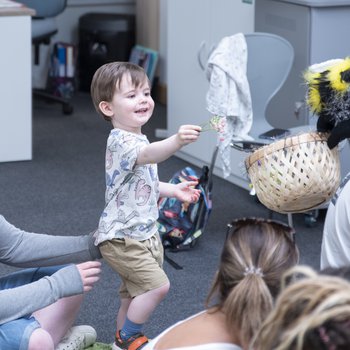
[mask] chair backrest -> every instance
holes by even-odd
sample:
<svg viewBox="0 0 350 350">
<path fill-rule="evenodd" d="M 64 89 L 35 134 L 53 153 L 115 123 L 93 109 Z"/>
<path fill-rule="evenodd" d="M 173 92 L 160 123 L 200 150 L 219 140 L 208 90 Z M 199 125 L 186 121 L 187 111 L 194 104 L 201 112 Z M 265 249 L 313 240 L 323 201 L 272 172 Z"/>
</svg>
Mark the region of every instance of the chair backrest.
<svg viewBox="0 0 350 350">
<path fill-rule="evenodd" d="M 30 8 L 34 9 L 36 12 L 35 17 L 38 18 L 43 18 L 54 17 L 60 14 L 65 8 L 67 4 L 67 0 L 21 0 L 20 2 Z"/>
<path fill-rule="evenodd" d="M 248 58 L 247 65 L 247 76 L 249 83 L 251 95 L 253 111 L 253 124 L 251 130 L 250 135 L 257 139 L 260 134 L 272 128 L 266 119 L 266 110 L 270 101 L 282 87 L 290 72 L 294 59 L 294 50 L 291 44 L 285 39 L 277 35 L 268 33 L 257 33 L 245 34 L 247 45 Z"/>
</svg>

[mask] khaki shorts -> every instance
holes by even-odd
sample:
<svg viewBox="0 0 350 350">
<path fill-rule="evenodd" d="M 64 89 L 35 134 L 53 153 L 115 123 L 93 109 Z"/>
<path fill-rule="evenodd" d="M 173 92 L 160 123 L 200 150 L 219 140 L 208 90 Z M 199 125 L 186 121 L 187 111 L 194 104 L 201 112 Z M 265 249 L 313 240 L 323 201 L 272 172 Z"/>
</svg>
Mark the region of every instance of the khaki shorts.
<svg viewBox="0 0 350 350">
<path fill-rule="evenodd" d="M 102 256 L 112 268 L 112 269 L 118 273 L 122 280 L 119 292 L 121 298 L 130 298 L 140 295 L 169 283 L 169 281 L 162 267 L 163 263 L 163 247 L 158 233 L 144 241 L 138 241 L 130 238 L 120 239 L 115 239 L 101 243 L 99 246 Z"/>
</svg>

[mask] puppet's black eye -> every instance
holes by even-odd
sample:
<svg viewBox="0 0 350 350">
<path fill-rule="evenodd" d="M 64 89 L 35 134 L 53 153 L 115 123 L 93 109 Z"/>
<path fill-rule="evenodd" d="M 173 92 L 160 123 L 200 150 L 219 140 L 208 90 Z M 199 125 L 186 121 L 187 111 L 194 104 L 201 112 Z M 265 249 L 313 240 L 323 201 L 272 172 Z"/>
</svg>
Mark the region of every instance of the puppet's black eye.
<svg viewBox="0 0 350 350">
<path fill-rule="evenodd" d="M 350 81 L 350 70 L 346 70 L 340 73 L 341 76 L 341 80 L 346 82 L 349 83 Z"/>
</svg>

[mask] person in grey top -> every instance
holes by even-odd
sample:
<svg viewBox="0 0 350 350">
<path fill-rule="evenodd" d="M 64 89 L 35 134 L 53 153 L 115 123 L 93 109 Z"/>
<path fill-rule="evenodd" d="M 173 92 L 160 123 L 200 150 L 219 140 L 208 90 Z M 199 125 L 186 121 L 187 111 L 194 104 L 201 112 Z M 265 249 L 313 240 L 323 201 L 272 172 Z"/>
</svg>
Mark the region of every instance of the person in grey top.
<svg viewBox="0 0 350 350">
<path fill-rule="evenodd" d="M 79 236 L 55 236 L 44 234 L 26 232 L 10 224 L 4 217 L 0 215 L 0 263 L 21 268 L 25 268 L 0 278 L 0 349 L 7 349 L 34 350 L 38 349 L 53 350 L 67 332 L 74 322 L 81 304 L 84 292 L 91 290 L 94 284 L 99 278 L 101 262 L 93 260 L 101 258 L 99 250 L 93 243 L 92 234 Z M 79 263 L 75 265 L 70 263 Z"/>
</svg>

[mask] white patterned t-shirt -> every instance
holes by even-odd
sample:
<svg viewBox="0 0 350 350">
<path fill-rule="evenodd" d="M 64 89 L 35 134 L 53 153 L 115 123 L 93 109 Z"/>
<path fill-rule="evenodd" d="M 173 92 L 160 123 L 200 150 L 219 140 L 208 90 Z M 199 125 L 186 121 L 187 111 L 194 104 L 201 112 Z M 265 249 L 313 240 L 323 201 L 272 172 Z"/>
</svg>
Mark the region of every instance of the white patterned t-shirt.
<svg viewBox="0 0 350 350">
<path fill-rule="evenodd" d="M 106 161 L 105 165 L 106 177 L 105 207 L 100 219 L 95 244 L 99 244 L 107 240 L 127 237 L 141 241 L 149 238 L 157 232 L 156 221 L 158 217 L 159 180 L 157 170 L 157 164 L 136 165 L 137 157 L 141 147 L 150 144 L 146 136 L 132 133 L 119 129 L 113 129 L 108 137 L 106 151 Z"/>
</svg>

